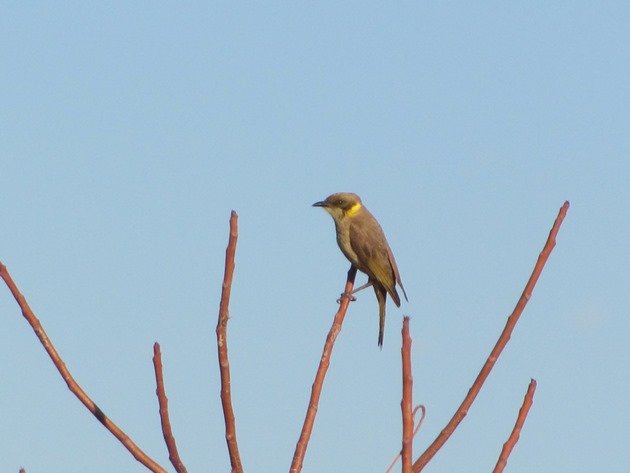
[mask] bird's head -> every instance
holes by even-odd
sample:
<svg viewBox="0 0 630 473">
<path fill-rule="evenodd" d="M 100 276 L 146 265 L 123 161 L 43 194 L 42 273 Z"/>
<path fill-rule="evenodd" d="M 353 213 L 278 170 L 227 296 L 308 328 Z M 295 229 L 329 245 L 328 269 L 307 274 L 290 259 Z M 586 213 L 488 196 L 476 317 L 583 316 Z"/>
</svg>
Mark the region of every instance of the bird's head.
<svg viewBox="0 0 630 473">
<path fill-rule="evenodd" d="M 360 197 L 353 193 L 347 193 L 343 192 L 333 194 L 327 197 L 325 200 L 317 202 L 312 205 L 315 207 L 321 207 L 329 213 L 335 221 L 339 221 L 347 217 L 353 217 L 362 209 L 362 203 Z"/>
</svg>

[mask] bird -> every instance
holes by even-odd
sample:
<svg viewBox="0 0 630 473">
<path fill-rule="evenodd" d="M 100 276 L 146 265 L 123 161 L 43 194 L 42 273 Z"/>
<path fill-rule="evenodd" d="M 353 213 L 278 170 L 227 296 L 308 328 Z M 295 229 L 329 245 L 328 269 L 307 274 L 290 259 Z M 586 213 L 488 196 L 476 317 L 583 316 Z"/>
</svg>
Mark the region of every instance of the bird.
<svg viewBox="0 0 630 473">
<path fill-rule="evenodd" d="M 369 286 L 373 287 L 379 307 L 379 326 L 378 345 L 382 350 L 384 331 L 386 298 L 388 293 L 396 305 L 400 307 L 400 298 L 396 288 L 396 284 L 400 287 L 406 300 L 408 300 L 393 253 L 377 220 L 363 204 L 360 197 L 356 194 L 347 192 L 333 193 L 324 200 L 314 203 L 313 207 L 320 207 L 330 214 L 334 221 L 336 230 L 336 237 L 339 248 L 352 265 L 368 276 L 368 283 L 356 289 L 349 294 L 344 293 L 341 297 L 349 297 L 353 294 Z"/>
</svg>

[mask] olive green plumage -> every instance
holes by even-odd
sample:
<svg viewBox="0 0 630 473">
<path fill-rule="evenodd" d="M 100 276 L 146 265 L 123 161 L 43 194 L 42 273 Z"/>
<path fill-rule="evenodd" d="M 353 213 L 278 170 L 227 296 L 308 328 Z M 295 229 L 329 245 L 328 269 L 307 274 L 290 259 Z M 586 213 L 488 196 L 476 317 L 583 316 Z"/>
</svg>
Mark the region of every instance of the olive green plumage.
<svg viewBox="0 0 630 473">
<path fill-rule="evenodd" d="M 384 330 L 386 297 L 388 293 L 396 305 L 400 307 L 400 298 L 396 289 L 396 283 L 401 288 L 407 301 L 407 298 L 394 257 L 380 225 L 374 217 L 362 203 L 358 195 L 351 193 L 337 193 L 329 196 L 324 201 L 316 202 L 313 206 L 322 207 L 331 215 L 335 223 L 338 245 L 345 256 L 354 266 L 368 276 L 368 284 L 354 291 L 355 292 L 372 284 L 379 306 L 379 332 L 378 345 L 382 347 Z"/>
</svg>

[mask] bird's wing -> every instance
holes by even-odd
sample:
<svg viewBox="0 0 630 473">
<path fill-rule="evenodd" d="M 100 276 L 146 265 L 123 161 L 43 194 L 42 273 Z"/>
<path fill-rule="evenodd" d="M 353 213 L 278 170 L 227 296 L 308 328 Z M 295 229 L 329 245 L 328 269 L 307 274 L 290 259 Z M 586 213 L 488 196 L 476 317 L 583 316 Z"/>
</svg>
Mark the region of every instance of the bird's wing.
<svg viewBox="0 0 630 473">
<path fill-rule="evenodd" d="M 390 263 L 392 267 L 397 284 L 399 285 L 402 290 L 404 296 L 406 301 L 408 301 L 407 295 L 401 280 L 400 274 L 392 251 L 389 247 L 389 245 L 387 249 L 388 251 L 388 255 Z"/>
<path fill-rule="evenodd" d="M 362 225 L 352 224 L 350 227 L 350 240 L 352 248 L 362 265 L 359 269 L 367 273 L 369 277 L 382 285 L 389 293 L 396 305 L 400 306 L 400 299 L 395 289 L 397 268 L 391 264 L 392 258 L 390 258 L 391 251 L 388 246 L 381 228 L 375 220 L 363 220 Z M 370 238 L 370 236 L 379 235 L 380 233 L 380 238 Z"/>
</svg>

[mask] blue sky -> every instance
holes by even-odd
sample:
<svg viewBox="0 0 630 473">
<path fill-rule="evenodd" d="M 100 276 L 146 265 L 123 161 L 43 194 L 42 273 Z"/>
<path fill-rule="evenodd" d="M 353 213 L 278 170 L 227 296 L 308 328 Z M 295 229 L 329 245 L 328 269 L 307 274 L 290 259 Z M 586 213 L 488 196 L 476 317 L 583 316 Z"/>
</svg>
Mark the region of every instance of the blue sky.
<svg viewBox="0 0 630 473">
<path fill-rule="evenodd" d="M 538 380 L 534 404 L 507 470 L 511 472 L 629 472 L 627 448 L 629 409 L 630 207 L 630 6 L 625 2 L 363 3 L 107 3 L 7 3 L 0 18 L 1 95 L 0 120 L 0 254 L 74 375 L 104 411 L 162 465 L 169 466 L 159 424 L 151 359 L 153 341 L 161 342 L 172 424 L 188 471 L 228 471 L 214 335 L 231 208 L 239 213 L 240 234 L 229 327 L 234 407 L 243 462 L 248 472 L 288 471 L 321 349 L 349 266 L 335 244 L 332 220 L 310 204 L 336 191 L 356 191 L 381 222 L 397 259 L 410 302 L 398 310 L 390 303 L 383 351 L 377 349 L 377 307 L 372 291 L 363 292 L 351 306 L 334 353 L 303 472 L 382 472 L 400 446 L 400 327 L 403 313 L 412 316 L 414 400 L 427 406 L 427 417 L 415 444 L 416 457 L 440 431 L 466 393 L 520 295 L 561 203 L 572 203 L 554 251 L 512 339 L 462 426 L 424 472 L 490 471 L 511 428 L 530 378 Z M 145 471 L 67 390 L 10 295 L 2 290 L 0 342 L 0 471 L 65 472 Z"/>
</svg>

